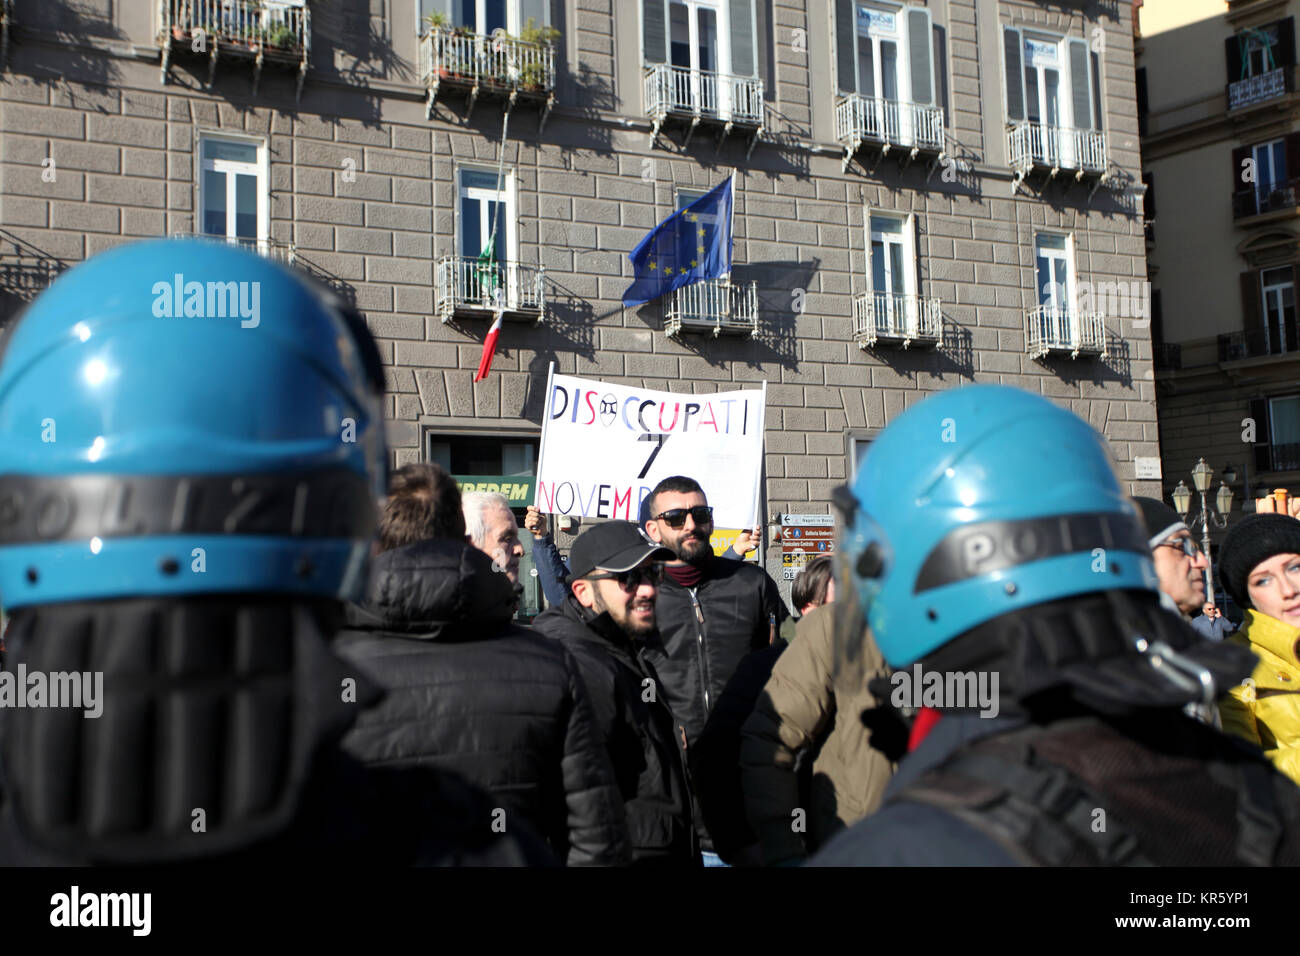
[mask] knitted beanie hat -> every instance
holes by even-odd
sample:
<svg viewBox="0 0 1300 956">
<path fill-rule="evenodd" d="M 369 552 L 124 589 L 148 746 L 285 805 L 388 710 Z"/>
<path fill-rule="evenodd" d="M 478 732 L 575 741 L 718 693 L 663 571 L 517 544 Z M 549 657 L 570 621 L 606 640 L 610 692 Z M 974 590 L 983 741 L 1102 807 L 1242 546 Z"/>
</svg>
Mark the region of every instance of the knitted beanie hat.
<svg viewBox="0 0 1300 956">
<path fill-rule="evenodd" d="M 1218 577 L 1223 588 L 1241 609 L 1251 608 L 1247 583 L 1250 574 L 1259 563 L 1278 554 L 1295 553 L 1300 555 L 1300 520 L 1287 515 L 1272 513 L 1247 514 L 1230 529 L 1220 548 L 1217 564 Z"/>
<path fill-rule="evenodd" d="M 1179 531 L 1187 529 L 1187 525 L 1172 507 L 1158 499 L 1146 497 L 1134 497 L 1149 535 L 1148 546 L 1152 548 Z"/>
</svg>

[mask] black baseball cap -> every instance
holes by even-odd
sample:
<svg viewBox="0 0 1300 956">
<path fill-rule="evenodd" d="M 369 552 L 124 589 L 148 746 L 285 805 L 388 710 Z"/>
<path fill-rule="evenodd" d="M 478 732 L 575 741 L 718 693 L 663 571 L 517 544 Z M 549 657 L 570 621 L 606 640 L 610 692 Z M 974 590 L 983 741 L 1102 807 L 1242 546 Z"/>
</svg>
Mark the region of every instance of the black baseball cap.
<svg viewBox="0 0 1300 956">
<path fill-rule="evenodd" d="M 676 560 L 676 555 L 671 549 L 651 543 L 629 521 L 609 521 L 590 528 L 578 537 L 570 551 L 570 580 L 583 577 L 598 569 L 613 572 L 629 571 L 649 558 L 660 561 Z"/>
</svg>

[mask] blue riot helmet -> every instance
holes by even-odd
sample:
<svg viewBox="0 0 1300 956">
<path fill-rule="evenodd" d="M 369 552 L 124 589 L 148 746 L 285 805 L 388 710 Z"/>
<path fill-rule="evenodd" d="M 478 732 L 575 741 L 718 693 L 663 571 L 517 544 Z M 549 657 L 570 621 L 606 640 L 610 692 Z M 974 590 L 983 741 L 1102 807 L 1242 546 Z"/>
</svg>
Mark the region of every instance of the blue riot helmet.
<svg viewBox="0 0 1300 956">
<path fill-rule="evenodd" d="M 874 639 L 891 667 L 906 667 L 980 624 L 1013 611 L 1065 597 L 1114 589 L 1157 590 L 1157 579 L 1138 513 L 1120 485 L 1105 440 L 1082 419 L 1041 397 L 1009 386 L 975 385 L 939 393 L 914 406 L 889 425 L 872 444 L 862 462 L 850 495 L 839 496 L 846 520 L 840 545 Z"/>
<path fill-rule="evenodd" d="M 349 599 L 364 586 L 366 563 L 387 478 L 382 405 L 382 374 L 375 345 L 360 316 L 292 270 L 231 244 L 193 239 L 137 242 L 99 254 L 59 277 L 17 320 L 0 351 L 0 602 L 7 607 L 132 596 L 259 592 Z"/>
</svg>

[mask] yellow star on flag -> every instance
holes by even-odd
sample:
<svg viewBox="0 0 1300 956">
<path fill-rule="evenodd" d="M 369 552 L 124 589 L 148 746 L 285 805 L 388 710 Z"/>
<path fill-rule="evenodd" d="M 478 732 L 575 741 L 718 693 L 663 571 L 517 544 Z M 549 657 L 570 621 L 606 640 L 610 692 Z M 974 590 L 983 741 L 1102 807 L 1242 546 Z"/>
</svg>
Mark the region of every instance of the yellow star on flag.
<svg viewBox="0 0 1300 956">
<path fill-rule="evenodd" d="M 698 263 L 697 264 L 697 260 L 693 260 L 692 259 L 691 264 L 692 267 L 696 267 Z"/>
<path fill-rule="evenodd" d="M 698 214 L 692 214 L 689 219 L 693 222 L 698 222 L 699 221 Z"/>
<path fill-rule="evenodd" d="M 655 264 L 652 260 L 649 265 L 649 269 L 652 271 L 656 271 L 657 269 L 656 262 Z"/>
<path fill-rule="evenodd" d="M 698 231 L 698 235 L 702 238 L 706 235 L 706 231 L 702 226 Z"/>
<path fill-rule="evenodd" d="M 701 244 L 701 245 L 697 246 L 697 251 L 702 255 L 705 251 L 705 246 Z"/>
</svg>

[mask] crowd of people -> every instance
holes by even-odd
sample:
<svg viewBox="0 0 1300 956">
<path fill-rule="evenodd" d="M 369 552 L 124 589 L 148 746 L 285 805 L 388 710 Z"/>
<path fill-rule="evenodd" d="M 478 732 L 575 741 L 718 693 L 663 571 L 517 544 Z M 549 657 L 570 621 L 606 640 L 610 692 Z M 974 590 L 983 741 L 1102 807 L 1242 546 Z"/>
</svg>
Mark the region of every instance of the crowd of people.
<svg viewBox="0 0 1300 956">
<path fill-rule="evenodd" d="M 113 249 L 60 277 L 17 322 L 0 349 L 0 591 L 8 615 L 4 668 L 34 673 L 103 672 L 103 720 L 56 708 L 0 708 L 0 862 L 27 864 L 355 860 L 394 865 L 811 866 L 870 865 L 1251 864 L 1300 863 L 1300 521 L 1286 513 L 1255 513 L 1233 523 L 1215 564 L 1221 585 L 1245 620 L 1231 629 L 1206 590 L 1206 558 L 1177 512 L 1159 500 L 1125 495 L 1101 436 L 1073 413 L 1020 389 L 980 385 L 939 392 L 885 427 L 833 504 L 842 530 L 837 552 L 814 559 L 792 584 L 792 615 L 745 533 L 722 557 L 712 550 L 713 510 L 703 486 L 686 474 L 657 481 L 637 522 L 603 521 L 584 528 L 563 560 L 536 508 L 524 520 L 549 607 L 527 625 L 518 622 L 521 531 L 504 496 L 466 493 L 435 463 L 388 469 L 381 356 L 360 314 L 322 289 L 239 249 L 170 240 Z M 148 313 L 152 279 L 181 273 L 196 282 L 257 281 L 264 317 L 256 333 L 213 317 L 155 319 Z"/>
</svg>

